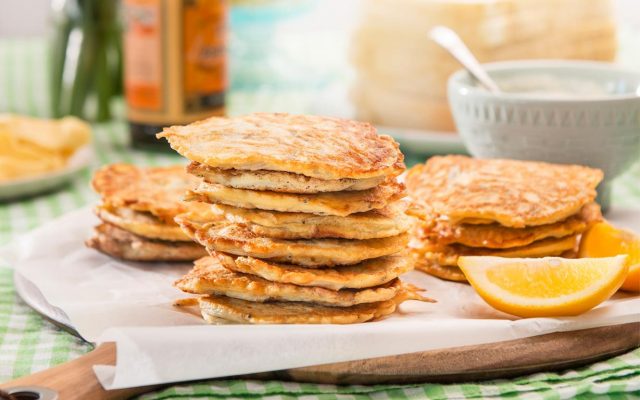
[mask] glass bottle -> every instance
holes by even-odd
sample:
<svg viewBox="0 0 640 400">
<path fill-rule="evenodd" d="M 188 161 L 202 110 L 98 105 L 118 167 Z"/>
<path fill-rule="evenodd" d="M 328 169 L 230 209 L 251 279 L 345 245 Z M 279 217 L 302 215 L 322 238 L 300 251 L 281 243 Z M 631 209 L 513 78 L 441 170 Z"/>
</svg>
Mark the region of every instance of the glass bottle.
<svg viewBox="0 0 640 400">
<path fill-rule="evenodd" d="M 214 115 L 223 115 L 225 108 L 225 93 L 227 85 L 226 58 L 226 22 L 227 6 L 225 0 L 124 0 L 125 31 L 124 36 L 124 82 L 131 141 L 134 147 L 155 148 L 167 148 L 166 142 L 157 140 L 154 135 L 167 126 L 185 124 Z"/>
</svg>

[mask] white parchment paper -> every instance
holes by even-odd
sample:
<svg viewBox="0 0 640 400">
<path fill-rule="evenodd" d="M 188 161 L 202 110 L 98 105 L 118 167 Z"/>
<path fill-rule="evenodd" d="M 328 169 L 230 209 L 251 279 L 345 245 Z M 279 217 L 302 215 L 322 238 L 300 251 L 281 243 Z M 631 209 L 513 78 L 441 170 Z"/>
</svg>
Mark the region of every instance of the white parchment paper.
<svg viewBox="0 0 640 400">
<path fill-rule="evenodd" d="M 352 325 L 293 325 L 255 326 L 243 325 L 211 326 L 204 324 L 199 317 L 172 307 L 173 300 L 186 296 L 170 284 L 190 268 L 189 264 L 148 264 L 117 261 L 85 247 L 83 243 L 98 221 L 87 207 L 49 223 L 18 239 L 0 252 L 3 263 L 11 265 L 38 287 L 49 303 L 62 309 L 82 336 L 92 342 L 116 341 L 117 345 L 117 366 L 95 366 L 96 373 L 106 389 L 113 389 L 275 370 L 459 346 L 510 340 L 554 332 L 640 321 L 640 297 L 622 293 L 581 317 L 518 319 L 492 309 L 468 285 L 442 281 L 418 272 L 409 273 L 402 278 L 428 290 L 427 294 L 439 301 L 436 305 L 412 301 L 402 304 L 401 312 L 380 322 Z M 618 210 L 611 214 L 626 227 L 640 231 L 640 212 Z"/>
</svg>

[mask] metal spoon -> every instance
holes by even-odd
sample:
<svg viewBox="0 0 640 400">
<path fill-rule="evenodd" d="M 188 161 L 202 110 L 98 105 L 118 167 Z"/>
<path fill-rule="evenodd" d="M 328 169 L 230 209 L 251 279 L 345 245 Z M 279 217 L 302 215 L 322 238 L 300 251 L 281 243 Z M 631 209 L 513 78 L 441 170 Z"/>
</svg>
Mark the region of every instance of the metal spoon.
<svg viewBox="0 0 640 400">
<path fill-rule="evenodd" d="M 435 42 L 450 53 L 465 69 L 485 87 L 491 92 L 498 93 L 502 91 L 486 72 L 475 57 L 461 39 L 453 30 L 445 26 L 434 26 L 429 33 L 429 37 Z"/>
</svg>

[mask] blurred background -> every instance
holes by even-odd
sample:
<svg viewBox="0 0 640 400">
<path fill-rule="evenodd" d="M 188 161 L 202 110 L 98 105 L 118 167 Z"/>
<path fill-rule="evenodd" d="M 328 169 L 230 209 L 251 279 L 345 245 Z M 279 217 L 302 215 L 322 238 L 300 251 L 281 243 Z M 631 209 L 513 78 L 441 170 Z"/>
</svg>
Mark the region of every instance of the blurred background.
<svg viewBox="0 0 640 400">
<path fill-rule="evenodd" d="M 164 125 L 183 124 L 213 115 L 234 115 L 257 111 L 279 111 L 339 116 L 373 122 L 380 132 L 391 134 L 400 142 L 411 163 L 422 160 L 427 154 L 464 153 L 466 148 L 456 131 L 447 99 L 447 78 L 461 67 L 426 35 L 431 27 L 442 24 L 454 29 L 482 62 L 530 59 L 561 59 L 611 62 L 640 73 L 640 0 L 162 0 L 23 0 L 4 2 L 0 20 L 0 112 L 49 118 L 75 116 L 92 124 L 94 148 L 100 163 L 115 159 L 147 161 L 150 156 L 128 151 L 130 147 L 167 149 L 153 137 Z M 0 151 L 0 167 L 14 162 Z M 42 157 L 31 148 L 31 159 Z M 3 139 L 0 120 L 0 143 Z"/>
<path fill-rule="evenodd" d="M 257 110 L 303 112 L 358 117 L 384 126 L 442 132 L 454 130 L 444 92 L 446 77 L 460 66 L 426 38 L 427 29 L 434 24 L 446 24 L 456 30 L 482 61 L 536 58 L 614 60 L 625 66 L 640 69 L 640 2 L 633 0 L 483 0 L 479 1 L 309 0 L 239 0 L 228 2 L 228 79 L 226 108 L 229 114 L 238 114 Z M 24 0 L 3 3 L 3 11 L 0 15 L 1 60 L 0 110 L 47 116 L 57 107 L 53 102 L 66 100 L 45 94 L 52 85 L 47 82 L 55 72 L 55 62 L 65 47 L 68 64 L 72 64 L 82 43 L 79 35 L 72 34 L 66 47 L 53 42 L 64 28 L 63 15 L 77 13 L 68 4 L 92 2 L 80 0 Z M 125 118 L 124 108 L 116 103 L 111 111 L 98 116 Z M 32 98 L 20 95 L 12 99 L 5 94 L 24 90 L 38 90 Z M 90 119 L 96 119 L 95 105 L 90 104 L 85 112 L 74 111 Z M 70 85 L 75 71 L 66 70 L 64 80 Z M 95 20 L 97 24 L 111 17 L 101 15 Z M 85 100 L 92 103 L 91 93 Z M 114 18 L 122 20 L 122 13 Z"/>
</svg>

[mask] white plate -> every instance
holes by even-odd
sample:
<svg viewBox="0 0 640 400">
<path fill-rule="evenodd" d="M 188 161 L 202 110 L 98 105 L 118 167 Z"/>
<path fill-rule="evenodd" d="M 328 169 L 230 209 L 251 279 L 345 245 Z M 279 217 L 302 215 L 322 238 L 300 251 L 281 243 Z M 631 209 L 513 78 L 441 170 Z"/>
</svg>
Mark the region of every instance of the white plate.
<svg viewBox="0 0 640 400">
<path fill-rule="evenodd" d="M 434 154 L 468 154 L 464 144 L 458 134 L 450 132 L 443 132 L 422 130 L 383 126 L 376 126 L 379 133 L 387 134 L 393 137 L 403 146 L 403 150 L 412 153 L 433 155 Z"/>
<path fill-rule="evenodd" d="M 93 151 L 90 144 L 79 148 L 69 159 L 66 167 L 60 170 L 35 176 L 7 181 L 0 183 L 0 201 L 5 201 L 38 194 L 52 190 L 61 186 L 71 181 L 83 172 L 89 165 L 92 159 Z"/>
</svg>

